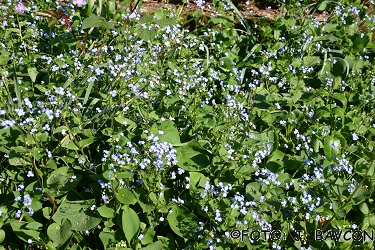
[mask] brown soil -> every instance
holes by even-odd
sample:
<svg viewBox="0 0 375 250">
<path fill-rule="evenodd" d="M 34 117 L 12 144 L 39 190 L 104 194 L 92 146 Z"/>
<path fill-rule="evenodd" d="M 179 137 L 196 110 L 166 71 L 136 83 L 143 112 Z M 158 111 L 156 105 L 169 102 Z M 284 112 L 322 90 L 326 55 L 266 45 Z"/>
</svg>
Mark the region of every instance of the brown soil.
<svg viewBox="0 0 375 250">
<path fill-rule="evenodd" d="M 254 4 L 250 3 L 249 5 L 245 4 L 237 4 L 237 7 L 244 16 L 244 17 L 248 19 L 255 18 L 263 18 L 270 19 L 274 20 L 280 13 L 280 9 L 274 6 L 269 6 L 267 7 L 261 4 Z M 166 1 L 150 0 L 143 0 L 142 9 L 146 12 L 151 13 L 160 8 L 166 5 Z M 206 3 L 203 10 L 190 1 L 187 5 L 185 11 L 191 11 L 200 10 L 204 14 L 216 13 L 211 8 L 211 3 Z M 314 16 L 317 20 L 321 21 L 325 20 L 322 14 L 315 14 Z M 173 3 L 172 1 L 169 1 L 169 5 L 173 7 L 179 6 L 180 4 Z"/>
</svg>

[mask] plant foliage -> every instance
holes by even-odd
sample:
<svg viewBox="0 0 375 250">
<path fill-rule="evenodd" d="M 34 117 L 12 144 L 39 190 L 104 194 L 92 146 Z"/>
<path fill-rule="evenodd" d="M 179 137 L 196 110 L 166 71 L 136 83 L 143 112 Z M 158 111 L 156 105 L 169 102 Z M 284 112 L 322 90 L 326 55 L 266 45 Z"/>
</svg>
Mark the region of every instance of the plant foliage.
<svg viewBox="0 0 375 250">
<path fill-rule="evenodd" d="M 141 5 L 129 5 L 132 1 L 75 0 L 71 2 L 24 2 L 8 1 L 0 5 L 0 123 L 0 238 L 1 249 L 304 249 L 372 249 L 371 231 L 375 229 L 374 201 L 375 71 L 374 61 L 375 23 L 373 1 L 363 3 L 347 1 L 283 2 L 277 20 L 246 20 L 231 1 L 212 1 L 211 6 L 213 14 L 207 17 L 197 10 L 189 20 L 184 19 L 182 6 L 175 8 L 167 6 L 150 15 L 141 11 Z"/>
</svg>

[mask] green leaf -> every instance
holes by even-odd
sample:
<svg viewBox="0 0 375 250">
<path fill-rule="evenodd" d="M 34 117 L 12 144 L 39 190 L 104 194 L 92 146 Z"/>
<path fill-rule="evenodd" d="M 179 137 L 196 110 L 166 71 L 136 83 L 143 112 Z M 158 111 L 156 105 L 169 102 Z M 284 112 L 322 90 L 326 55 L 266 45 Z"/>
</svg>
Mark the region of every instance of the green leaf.
<svg viewBox="0 0 375 250">
<path fill-rule="evenodd" d="M 375 214 L 372 214 L 367 217 L 369 221 L 369 224 L 371 228 L 375 228 Z"/>
<path fill-rule="evenodd" d="M 137 125 L 136 123 L 129 119 L 124 117 L 121 115 L 116 117 L 115 116 L 115 120 L 119 123 L 123 125 L 128 125 L 128 130 L 132 130 L 131 129 L 136 127 Z"/>
<path fill-rule="evenodd" d="M 94 6 L 95 2 L 95 0 L 88 0 L 87 3 L 87 9 L 85 13 L 87 17 L 88 16 L 92 14 L 92 10 Z"/>
<path fill-rule="evenodd" d="M 335 78 L 334 76 L 333 87 L 332 85 L 332 90 L 336 90 L 335 91 L 339 89 L 341 85 L 342 81 L 342 77 L 340 76 L 336 76 Z"/>
<path fill-rule="evenodd" d="M 160 27 L 164 27 L 169 25 L 173 25 L 178 22 L 178 19 L 176 18 L 164 18 L 160 20 L 154 20 L 154 23 L 158 24 Z"/>
<path fill-rule="evenodd" d="M 122 219 L 122 224 L 124 233 L 127 241 L 130 246 L 133 238 L 137 235 L 140 228 L 140 221 L 138 216 L 136 212 L 131 208 L 127 206 L 125 206 L 123 210 Z"/>
<path fill-rule="evenodd" d="M 75 150 L 77 150 L 78 152 L 79 148 L 76 143 L 75 141 L 69 141 L 66 145 L 65 147 L 68 149 Z"/>
<path fill-rule="evenodd" d="M 45 88 L 46 87 L 40 84 L 35 84 L 34 87 L 40 91 L 40 92 L 44 93 L 48 90 Z"/>
<path fill-rule="evenodd" d="M 4 230 L 0 229 L 0 242 L 1 244 L 4 240 L 5 238 L 5 234 L 6 235 Z"/>
<path fill-rule="evenodd" d="M 331 161 L 333 156 L 336 156 L 339 152 L 341 148 L 341 144 L 340 140 L 331 136 L 327 136 L 324 140 L 324 152 L 327 159 L 327 160 Z"/>
<path fill-rule="evenodd" d="M 44 167 L 53 169 L 57 169 L 57 165 L 54 159 L 52 158 L 50 158 L 47 162 Z"/>
<path fill-rule="evenodd" d="M 28 223 L 26 227 L 27 229 L 31 229 L 38 230 L 39 228 L 43 226 L 44 225 L 38 222 L 31 222 L 29 223 Z"/>
<path fill-rule="evenodd" d="M 212 155 L 200 145 L 197 141 L 194 140 L 192 141 L 186 145 L 181 147 L 177 147 L 177 161 L 178 161 L 177 165 L 181 168 L 188 171 L 201 171 L 208 167 L 210 165 L 211 161 Z"/>
<path fill-rule="evenodd" d="M 154 28 L 151 30 L 149 30 L 147 26 L 147 28 L 144 28 L 140 25 L 138 25 L 137 28 L 137 34 L 140 39 L 147 42 L 155 38 L 156 34 L 156 32 Z"/>
<path fill-rule="evenodd" d="M 46 181 L 47 187 L 45 188 L 48 193 L 53 196 L 56 197 L 60 196 L 66 193 L 75 187 L 80 181 L 82 177 L 82 176 L 78 174 L 73 177 L 74 173 L 72 169 L 68 167 L 60 167 L 52 172 Z"/>
<path fill-rule="evenodd" d="M 317 3 L 319 4 L 318 6 L 318 10 L 321 11 L 327 10 L 329 5 L 329 1 L 322 1 Z"/>
<path fill-rule="evenodd" d="M 116 2 L 113 0 L 109 0 L 111 1 L 107 1 L 106 4 L 107 6 L 106 7 L 108 16 L 112 17 L 113 15 L 116 11 Z"/>
<path fill-rule="evenodd" d="M 355 53 L 359 53 L 363 52 L 367 45 L 370 42 L 370 38 L 366 35 L 361 38 L 360 35 L 356 34 L 351 38 L 351 39 L 353 43 L 353 52 Z"/>
<path fill-rule="evenodd" d="M 338 24 L 334 23 L 327 23 L 326 25 L 325 23 L 324 30 L 325 32 L 330 33 L 337 30 L 337 28 Z M 326 2 L 325 0 L 324 2 Z M 320 8 L 319 10 L 321 10 Z M 332 51 L 331 49 L 330 51 Z"/>
<path fill-rule="evenodd" d="M 341 207 L 341 203 L 340 203 L 336 201 L 332 201 L 332 206 L 333 210 L 338 217 L 339 218 L 345 217 L 346 215 L 346 211 L 344 207 L 344 209 L 340 209 Z"/>
<path fill-rule="evenodd" d="M 342 122 L 342 124 L 345 124 L 345 113 L 343 108 L 342 108 L 337 107 L 333 109 L 333 113 L 341 118 Z"/>
<path fill-rule="evenodd" d="M 347 143 L 345 137 L 338 131 L 334 131 L 336 130 L 332 131 L 332 135 L 334 138 L 339 140 L 341 145 L 341 148 L 345 148 Z"/>
<path fill-rule="evenodd" d="M 95 137 L 89 137 L 89 138 L 81 140 L 80 142 L 79 140 L 79 147 L 82 149 L 89 146 L 91 144 L 95 141 Z"/>
<path fill-rule="evenodd" d="M 345 109 L 347 105 L 347 99 L 344 94 L 338 93 L 334 93 L 332 96 L 333 98 L 339 100 L 343 105 Z"/>
<path fill-rule="evenodd" d="M 32 82 L 34 83 L 36 80 L 36 76 L 37 78 L 38 73 L 37 69 L 34 67 L 32 68 L 28 68 L 27 70 Z"/>
<path fill-rule="evenodd" d="M 0 65 L 4 65 L 7 64 L 10 59 L 10 57 L 8 56 L 4 56 L 4 55 L 3 53 L 0 57 Z"/>
<path fill-rule="evenodd" d="M 370 210 L 366 202 L 363 202 L 359 204 L 359 208 L 360 210 L 363 214 L 368 215 L 370 212 Z"/>
<path fill-rule="evenodd" d="M 53 243 L 54 242 L 50 241 L 46 244 L 46 249 L 49 250 L 56 250 L 56 248 Z"/>
<path fill-rule="evenodd" d="M 167 236 L 169 237 L 159 236 L 157 237 L 159 241 L 161 241 L 163 245 L 164 249 L 175 249 L 177 248 L 175 244 L 175 240 L 172 234 L 168 234 Z"/>
<path fill-rule="evenodd" d="M 173 205 L 172 208 L 172 213 L 169 213 L 167 219 L 170 226 L 174 233 L 186 240 L 187 239 L 192 239 L 196 238 L 199 233 L 199 218 L 183 206 Z"/>
<path fill-rule="evenodd" d="M 204 177 L 205 176 L 201 173 L 197 172 L 189 172 L 189 181 L 190 187 L 192 190 L 196 190 L 197 185 L 202 177 L 203 179 Z"/>
<path fill-rule="evenodd" d="M 52 217 L 55 222 L 60 223 L 65 218 L 69 219 L 72 224 L 72 229 L 78 231 L 84 231 L 89 230 L 97 226 L 102 220 L 98 213 L 90 210 L 91 206 L 95 204 L 95 200 L 84 200 L 80 201 L 67 201 L 61 204 L 58 208 L 56 212 Z"/>
<path fill-rule="evenodd" d="M 322 118 L 320 117 L 325 117 L 330 115 L 330 112 L 327 107 L 323 106 L 321 107 L 319 107 L 314 114 L 314 119 L 316 120 Z"/>
<path fill-rule="evenodd" d="M 370 192 L 364 188 L 358 188 L 352 198 L 354 202 L 355 206 L 357 204 L 363 203 L 362 202 L 365 200 L 370 196 Z"/>
<path fill-rule="evenodd" d="M 219 59 L 219 64 L 223 66 L 222 69 L 226 71 L 227 71 L 231 68 L 233 68 L 233 63 L 234 57 L 232 56 L 228 57 L 223 57 Z"/>
<path fill-rule="evenodd" d="M 63 130 L 68 131 L 69 131 L 69 128 L 66 126 L 61 126 L 57 127 L 55 130 L 54 128 L 53 134 L 57 133 L 61 133 Z"/>
<path fill-rule="evenodd" d="M 219 24 L 232 23 L 234 21 L 233 16 L 211 16 L 209 22 L 210 24 L 215 25 Z"/>
<path fill-rule="evenodd" d="M 47 219 L 49 219 L 51 215 L 52 211 L 52 208 L 50 207 L 44 207 L 42 210 L 43 216 Z"/>
<path fill-rule="evenodd" d="M 147 14 L 143 15 L 139 20 L 139 23 L 144 24 L 149 24 L 153 21 L 154 17 L 153 16 L 149 14 Z"/>
<path fill-rule="evenodd" d="M 27 230 L 26 227 L 27 223 L 22 221 L 20 223 L 17 219 L 16 221 L 11 221 L 10 224 L 14 233 L 22 240 L 25 242 L 27 242 L 30 238 L 38 241 L 42 238 L 44 238 L 45 240 L 46 236 L 45 235 L 37 231 L 33 230 Z"/>
<path fill-rule="evenodd" d="M 149 203 L 150 204 L 145 204 L 140 201 L 138 201 L 138 203 L 141 207 L 144 213 L 148 214 L 152 212 L 153 210 L 154 212 L 155 206 L 153 204 Z"/>
<path fill-rule="evenodd" d="M 334 57 L 332 58 L 333 62 L 335 59 L 336 61 L 333 65 L 333 70 L 332 74 L 335 76 L 340 76 L 345 80 L 349 73 L 349 69 L 350 67 L 348 61 L 344 59 L 336 57 Z"/>
<path fill-rule="evenodd" d="M 154 228 L 150 227 L 149 228 L 148 227 L 144 233 L 143 232 L 144 237 L 142 238 L 141 242 L 143 245 L 147 245 L 152 243 L 154 239 L 155 233 Z"/>
<path fill-rule="evenodd" d="M 134 174 L 128 171 L 124 170 L 121 171 L 123 172 L 116 172 L 115 175 L 118 179 L 126 179 L 133 178 L 134 176 Z"/>
<path fill-rule="evenodd" d="M 321 147 L 322 149 L 323 147 L 323 143 L 318 138 L 314 138 L 312 141 L 312 144 L 315 152 L 318 153 Z"/>
<path fill-rule="evenodd" d="M 359 159 L 355 162 L 354 167 L 356 173 L 362 176 L 366 174 L 367 171 L 369 166 L 368 165 L 368 161 L 366 161 L 366 160 L 362 158 L 363 159 Z"/>
<path fill-rule="evenodd" d="M 100 27 L 105 23 L 105 19 L 96 15 L 91 15 L 83 20 L 82 25 L 82 29 L 85 29 L 95 27 Z"/>
<path fill-rule="evenodd" d="M 160 124 L 156 124 L 151 128 L 150 132 L 153 134 L 158 136 L 160 142 L 167 142 L 173 144 L 179 144 L 180 142 L 180 138 L 179 133 L 173 121 L 169 120 L 165 120 Z M 163 131 L 161 135 L 159 131 Z"/>
<path fill-rule="evenodd" d="M 282 182 L 280 183 L 285 183 L 290 182 L 290 178 L 291 179 L 289 174 L 287 173 L 280 173 L 278 179 L 277 177 L 278 181 Z"/>
<path fill-rule="evenodd" d="M 131 204 L 135 204 L 137 201 L 137 199 L 131 191 L 126 188 L 120 188 L 116 194 L 115 195 L 117 200 L 121 203 L 127 205 Z"/>
<path fill-rule="evenodd" d="M 80 214 L 75 214 L 71 216 L 67 217 L 72 221 L 72 229 L 78 231 L 83 231 L 90 230 L 97 226 L 101 221 L 101 219 L 100 217 L 96 217 L 94 213 L 87 214 L 83 213 L 78 213 Z"/>
<path fill-rule="evenodd" d="M 282 161 L 284 157 L 284 153 L 283 152 L 279 150 L 275 150 L 270 157 L 268 161 Z"/>
<path fill-rule="evenodd" d="M 60 227 L 59 223 L 58 225 L 57 223 L 53 223 L 49 226 L 47 230 L 47 234 L 50 238 L 50 239 L 59 244 L 61 244 L 67 241 L 71 236 L 72 234 L 72 230 L 71 232 L 72 227 L 71 222 L 67 219 L 63 219 Z"/>
<path fill-rule="evenodd" d="M 87 88 L 84 99 L 83 104 L 84 105 L 86 104 L 90 95 L 94 82 L 95 81 L 90 81 Z"/>
<path fill-rule="evenodd" d="M 114 23 L 108 22 L 104 22 L 102 27 L 105 29 L 110 29 L 108 30 L 113 29 L 114 29 L 115 25 Z"/>
<path fill-rule="evenodd" d="M 366 176 L 370 178 L 373 178 L 374 177 L 375 167 L 375 163 L 372 162 L 368 167 L 367 171 L 365 172 L 367 172 Z"/>
<path fill-rule="evenodd" d="M 260 192 L 261 188 L 261 184 L 257 182 L 253 182 L 246 185 L 246 195 L 253 200 L 258 201 L 260 197 L 263 194 Z"/>
<path fill-rule="evenodd" d="M 268 161 L 266 165 L 266 168 L 272 172 L 276 173 L 280 173 L 283 169 L 283 164 L 285 164 L 281 161 L 276 162 L 272 161 Z"/>
<path fill-rule="evenodd" d="M 349 192 L 348 192 L 346 187 L 344 185 L 343 181 L 341 179 L 337 179 L 334 185 L 332 185 L 332 190 L 339 196 L 345 197 L 345 198 L 349 196 Z"/>
<path fill-rule="evenodd" d="M 40 148 L 35 148 L 37 147 L 31 149 L 32 153 L 32 157 L 35 158 L 36 161 L 38 161 L 43 157 L 44 153 L 45 152 L 42 152 Z"/>
<path fill-rule="evenodd" d="M 316 56 L 307 56 L 303 58 L 304 65 L 310 67 L 316 65 L 320 62 L 320 58 Z"/>
<path fill-rule="evenodd" d="M 162 242 L 161 241 L 157 241 L 153 243 L 144 248 L 141 249 L 143 250 L 159 250 L 164 249 L 163 246 Z"/>
<path fill-rule="evenodd" d="M 47 142 L 49 137 L 49 133 L 47 132 L 42 132 L 35 134 L 37 135 L 37 139 L 41 142 Z"/>
<path fill-rule="evenodd" d="M 10 151 L 9 156 L 9 164 L 15 166 L 23 166 L 30 163 L 27 163 L 22 156 L 24 155 L 19 153 L 17 153 L 14 149 Z"/>
<path fill-rule="evenodd" d="M 115 204 L 111 203 L 109 204 L 105 204 L 98 208 L 97 210 L 102 217 L 107 218 L 114 218 L 116 214 L 114 208 L 113 210 L 113 205 Z"/>
<path fill-rule="evenodd" d="M 115 232 L 107 232 L 101 231 L 99 235 L 99 237 L 101 240 L 103 244 L 105 249 L 107 249 L 113 244 L 118 242 L 115 237 Z"/>
<path fill-rule="evenodd" d="M 276 51 L 277 51 L 282 48 L 285 47 L 285 43 L 279 42 L 277 42 L 273 45 L 271 50 Z M 280 37 L 281 33 L 281 31 L 280 30 L 276 31 L 276 29 L 274 32 L 274 36 L 276 36 Z"/>
</svg>

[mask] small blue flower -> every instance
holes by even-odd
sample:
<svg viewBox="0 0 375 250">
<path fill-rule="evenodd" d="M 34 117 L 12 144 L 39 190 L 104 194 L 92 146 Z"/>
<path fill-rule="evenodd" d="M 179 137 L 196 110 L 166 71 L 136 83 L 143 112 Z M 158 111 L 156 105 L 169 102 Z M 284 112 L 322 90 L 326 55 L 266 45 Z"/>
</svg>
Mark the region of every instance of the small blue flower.
<svg viewBox="0 0 375 250">
<path fill-rule="evenodd" d="M 21 210 L 17 210 L 16 215 L 15 214 L 16 218 L 20 218 L 22 213 L 22 211 Z"/>
<path fill-rule="evenodd" d="M 102 197 L 104 204 L 106 204 L 109 197 L 107 195 L 103 195 Z"/>
<path fill-rule="evenodd" d="M 24 185 L 20 184 L 19 183 L 17 190 L 18 191 L 20 191 L 24 189 Z"/>
<path fill-rule="evenodd" d="M 175 179 L 176 179 L 176 173 L 174 171 L 171 173 L 172 177 L 170 178 Z"/>
<path fill-rule="evenodd" d="M 331 148 L 336 148 L 340 145 L 338 141 L 335 141 L 332 145 L 331 143 Z"/>
<path fill-rule="evenodd" d="M 355 141 L 359 139 L 358 135 L 355 133 L 353 133 L 352 136 L 353 140 Z"/>
<path fill-rule="evenodd" d="M 264 196 L 260 196 L 260 200 L 259 200 L 261 203 L 264 202 L 265 197 Z"/>
<path fill-rule="evenodd" d="M 28 177 L 34 177 L 34 173 L 32 171 L 28 171 L 27 176 Z"/>
<path fill-rule="evenodd" d="M 31 215 L 35 214 L 34 213 L 34 210 L 31 208 L 29 208 L 29 212 L 27 212 Z"/>
<path fill-rule="evenodd" d="M 24 206 L 29 206 L 33 203 L 32 202 L 30 195 L 29 196 L 28 194 L 24 196 L 24 203 L 23 201 Z"/>
<path fill-rule="evenodd" d="M 117 91 L 116 90 L 112 90 L 111 92 L 110 90 L 110 94 L 113 98 L 114 97 L 117 95 Z"/>
</svg>

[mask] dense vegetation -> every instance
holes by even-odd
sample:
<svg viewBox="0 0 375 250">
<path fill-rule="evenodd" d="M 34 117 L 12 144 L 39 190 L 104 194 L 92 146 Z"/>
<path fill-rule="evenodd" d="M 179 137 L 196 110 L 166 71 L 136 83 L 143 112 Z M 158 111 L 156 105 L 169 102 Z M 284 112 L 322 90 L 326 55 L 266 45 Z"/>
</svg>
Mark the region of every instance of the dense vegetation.
<svg viewBox="0 0 375 250">
<path fill-rule="evenodd" d="M 70 3 L 48 1 L 22 2 L 10 1 L 0 4 L 0 123 L 0 238 L 0 249 L 318 249 L 374 249 L 372 232 L 375 228 L 374 200 L 375 66 L 373 61 L 375 44 L 374 1 L 280 1 L 281 14 L 274 20 L 258 19 L 246 20 L 231 1 L 212 1 L 212 14 L 201 22 L 202 12 L 197 11 L 185 18 L 182 5 L 174 9 L 167 5 L 150 15 L 138 8 L 133 12 L 127 0 L 119 4 L 114 1 L 74 0 Z M 314 18 L 317 12 L 324 20 Z"/>
</svg>

